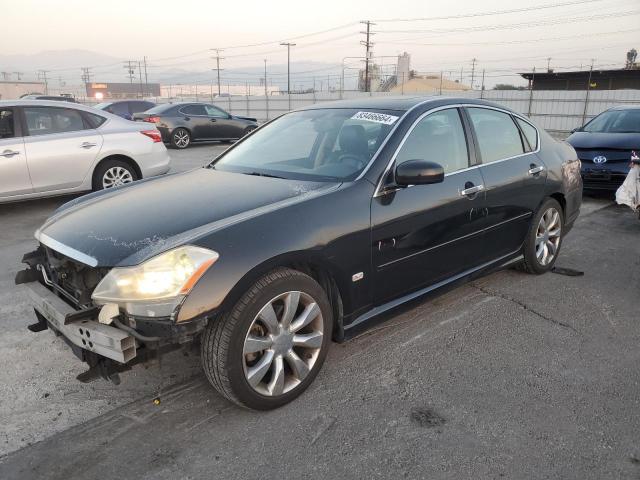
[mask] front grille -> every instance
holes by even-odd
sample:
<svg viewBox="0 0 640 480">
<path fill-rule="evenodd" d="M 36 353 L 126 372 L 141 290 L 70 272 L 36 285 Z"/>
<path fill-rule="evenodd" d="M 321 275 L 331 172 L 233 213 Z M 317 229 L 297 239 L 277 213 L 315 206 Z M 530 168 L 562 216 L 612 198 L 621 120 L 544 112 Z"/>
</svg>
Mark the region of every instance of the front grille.
<svg viewBox="0 0 640 480">
<path fill-rule="evenodd" d="M 624 181 L 627 175 L 621 174 L 597 174 L 587 173 L 582 175 L 583 183 L 583 188 L 588 189 L 593 189 L 616 190 Z"/>
<path fill-rule="evenodd" d="M 63 295 L 64 298 L 75 307 L 80 309 L 92 306 L 91 294 L 97 285 L 108 272 L 109 268 L 101 268 L 91 267 L 79 262 L 45 246 L 46 260 L 46 265 L 44 265 L 48 278 L 53 284 L 53 288 Z"/>
</svg>

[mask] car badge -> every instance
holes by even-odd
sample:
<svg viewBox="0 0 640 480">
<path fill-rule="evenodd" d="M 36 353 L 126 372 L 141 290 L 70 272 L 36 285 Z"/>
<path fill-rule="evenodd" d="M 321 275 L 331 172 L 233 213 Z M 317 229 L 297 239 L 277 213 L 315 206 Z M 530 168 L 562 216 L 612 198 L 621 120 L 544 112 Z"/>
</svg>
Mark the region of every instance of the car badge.
<svg viewBox="0 0 640 480">
<path fill-rule="evenodd" d="M 596 164 L 601 164 L 606 163 L 607 159 L 605 156 L 597 156 L 593 158 L 593 162 Z"/>
</svg>

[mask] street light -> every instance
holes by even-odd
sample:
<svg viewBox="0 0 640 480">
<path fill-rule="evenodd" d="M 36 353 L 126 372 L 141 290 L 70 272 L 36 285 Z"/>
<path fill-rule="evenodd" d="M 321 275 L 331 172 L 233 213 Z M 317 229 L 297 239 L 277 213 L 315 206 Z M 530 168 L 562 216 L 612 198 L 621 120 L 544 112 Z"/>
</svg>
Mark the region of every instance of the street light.
<svg viewBox="0 0 640 480">
<path fill-rule="evenodd" d="M 279 44 L 282 46 L 287 46 L 287 92 L 290 96 L 291 91 L 290 86 L 290 47 L 294 46 L 297 44 L 288 42 L 284 42 Z"/>
</svg>

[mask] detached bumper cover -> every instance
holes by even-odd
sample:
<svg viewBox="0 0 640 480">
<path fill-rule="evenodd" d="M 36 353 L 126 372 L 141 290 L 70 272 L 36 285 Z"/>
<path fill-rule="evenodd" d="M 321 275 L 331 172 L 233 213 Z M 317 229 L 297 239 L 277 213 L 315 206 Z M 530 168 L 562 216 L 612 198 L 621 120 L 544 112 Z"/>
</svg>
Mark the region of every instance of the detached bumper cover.
<svg viewBox="0 0 640 480">
<path fill-rule="evenodd" d="M 130 361 L 136 357 L 136 341 L 134 337 L 117 328 L 102 324 L 94 320 L 80 320 L 65 325 L 65 320 L 69 314 L 78 313 L 74 309 L 41 284 L 37 282 L 32 282 L 25 285 L 27 292 L 36 311 L 48 321 L 49 325 L 73 344 L 83 349 L 124 364 Z"/>
</svg>

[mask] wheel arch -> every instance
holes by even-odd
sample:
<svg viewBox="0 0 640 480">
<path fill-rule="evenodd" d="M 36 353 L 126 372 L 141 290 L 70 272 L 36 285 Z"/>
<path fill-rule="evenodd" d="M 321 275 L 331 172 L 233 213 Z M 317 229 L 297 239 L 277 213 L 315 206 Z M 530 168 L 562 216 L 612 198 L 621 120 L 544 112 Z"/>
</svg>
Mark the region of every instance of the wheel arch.
<svg viewBox="0 0 640 480">
<path fill-rule="evenodd" d="M 338 269 L 320 255 L 307 252 L 296 252 L 278 256 L 265 261 L 256 266 L 246 273 L 229 291 L 222 302 L 215 310 L 215 317 L 230 310 L 253 284 L 270 272 L 278 268 L 289 268 L 303 273 L 315 279 L 326 293 L 332 308 L 333 318 L 333 339 L 339 342 L 344 338 L 343 320 L 344 310 L 344 301 L 348 299 L 347 288 L 340 280 L 340 275 Z"/>
<path fill-rule="evenodd" d="M 96 180 L 95 176 L 101 165 L 110 160 L 117 160 L 122 161 L 126 163 L 133 168 L 136 174 L 138 180 L 143 178 L 141 169 L 135 160 L 128 156 L 123 154 L 111 154 L 104 157 L 98 161 L 93 170 L 92 175 L 92 185 L 94 185 Z"/>
</svg>

